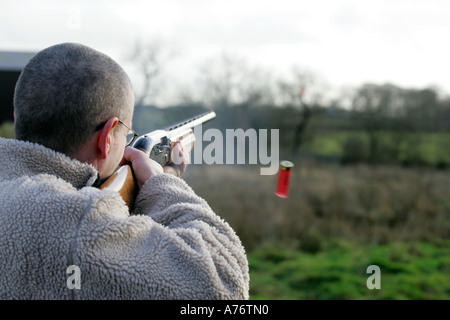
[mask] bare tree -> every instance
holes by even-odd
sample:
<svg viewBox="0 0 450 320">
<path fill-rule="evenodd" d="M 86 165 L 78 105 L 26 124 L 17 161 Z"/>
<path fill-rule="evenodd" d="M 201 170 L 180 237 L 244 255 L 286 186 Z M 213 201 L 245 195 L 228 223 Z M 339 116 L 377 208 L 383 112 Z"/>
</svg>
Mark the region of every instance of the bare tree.
<svg viewBox="0 0 450 320">
<path fill-rule="evenodd" d="M 375 84 L 365 84 L 356 89 L 352 104 L 352 109 L 355 114 L 355 118 L 361 127 L 365 132 L 368 139 L 368 160 L 371 162 L 378 162 L 383 160 L 383 158 L 396 158 L 400 151 L 401 140 L 397 141 L 386 150 L 386 145 L 382 146 L 382 140 L 383 134 L 389 133 L 389 131 L 403 129 L 403 124 L 397 121 L 398 117 L 404 110 L 404 95 L 402 89 L 390 84 L 379 85 Z M 402 135 L 391 135 L 391 139 L 400 139 Z M 388 151 L 389 155 L 384 154 Z"/>
<path fill-rule="evenodd" d="M 278 97 L 282 105 L 290 106 L 299 112 L 294 125 L 294 134 L 292 144 L 292 152 L 295 156 L 299 153 L 302 146 L 306 140 L 306 135 L 308 124 L 310 123 L 312 116 L 318 112 L 322 97 L 322 85 L 318 77 L 309 72 L 305 72 L 294 68 L 292 74 L 294 78 L 290 81 L 283 80 L 278 83 L 279 92 Z"/>
<path fill-rule="evenodd" d="M 136 95 L 136 106 L 143 106 L 149 101 L 150 97 L 155 98 L 157 92 L 156 79 L 160 76 L 163 66 L 167 59 L 167 54 L 164 50 L 162 42 L 158 40 L 154 40 L 146 43 L 137 40 L 129 57 L 129 59 L 136 69 L 140 79 L 140 85 Z"/>
<path fill-rule="evenodd" d="M 240 90 L 241 102 L 251 106 L 273 106 L 275 103 L 275 95 L 274 91 L 275 81 L 273 81 L 273 77 L 270 72 L 266 70 L 261 67 L 255 67 L 248 70 L 245 76 L 244 83 L 240 86 Z"/>
<path fill-rule="evenodd" d="M 225 53 L 218 59 L 215 58 L 207 60 L 200 68 L 199 82 L 201 86 L 202 99 L 206 100 L 206 103 L 215 105 L 218 107 L 226 108 L 235 103 L 238 98 L 239 91 L 238 88 L 243 82 L 243 74 L 247 68 L 247 64 L 244 60 Z"/>
<path fill-rule="evenodd" d="M 224 53 L 219 57 L 215 57 L 208 60 L 200 67 L 199 82 L 201 86 L 202 98 L 208 103 L 220 107 L 227 108 L 233 105 L 237 105 L 258 106 L 263 104 L 267 104 L 273 101 L 273 97 L 271 85 L 271 78 L 269 72 L 258 66 L 250 66 L 247 60 L 236 55 Z"/>
</svg>

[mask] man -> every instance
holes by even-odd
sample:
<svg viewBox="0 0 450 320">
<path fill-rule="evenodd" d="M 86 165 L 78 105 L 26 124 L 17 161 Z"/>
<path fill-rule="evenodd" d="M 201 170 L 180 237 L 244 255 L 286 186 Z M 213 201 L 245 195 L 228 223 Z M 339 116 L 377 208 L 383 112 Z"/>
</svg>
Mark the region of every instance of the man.
<svg viewBox="0 0 450 320">
<path fill-rule="evenodd" d="M 130 80 L 121 67 L 109 57 L 88 47 L 79 44 L 65 43 L 42 50 L 25 67 L 17 83 L 14 99 L 15 125 L 16 139 L 0 139 L 0 299 L 248 299 L 249 282 L 248 263 L 243 246 L 232 228 L 214 213 L 205 201 L 197 196 L 183 180 L 174 174 L 183 174 L 186 164 L 171 168 L 163 168 L 140 151 L 126 146 L 126 137 L 132 125 L 134 99 Z M 118 193 L 97 188 L 100 183 L 111 175 L 118 165 L 130 162 L 137 180 L 140 190 L 135 202 L 134 212 L 130 212 Z M 186 160 L 186 155 L 180 146 L 176 151 Z"/>
</svg>

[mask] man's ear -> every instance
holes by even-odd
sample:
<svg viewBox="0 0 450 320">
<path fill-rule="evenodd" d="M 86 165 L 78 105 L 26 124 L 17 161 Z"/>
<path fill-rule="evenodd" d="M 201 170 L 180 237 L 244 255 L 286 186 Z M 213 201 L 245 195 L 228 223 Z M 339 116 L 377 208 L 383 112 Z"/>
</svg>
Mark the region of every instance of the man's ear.
<svg viewBox="0 0 450 320">
<path fill-rule="evenodd" d="M 113 117 L 109 119 L 101 130 L 98 139 L 97 147 L 102 159 L 105 159 L 109 153 L 110 152 L 113 138 L 113 129 L 117 126 L 119 122 L 117 117 Z"/>
</svg>

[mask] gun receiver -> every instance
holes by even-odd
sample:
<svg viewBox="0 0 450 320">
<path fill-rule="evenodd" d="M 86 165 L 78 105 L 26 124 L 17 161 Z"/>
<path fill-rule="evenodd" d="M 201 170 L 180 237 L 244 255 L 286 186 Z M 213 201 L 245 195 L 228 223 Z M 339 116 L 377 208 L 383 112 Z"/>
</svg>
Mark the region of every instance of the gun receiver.
<svg viewBox="0 0 450 320">
<path fill-rule="evenodd" d="M 172 154 L 172 150 L 176 142 L 180 142 L 186 152 L 190 152 L 194 146 L 195 141 L 195 137 L 193 133 L 193 128 L 215 118 L 216 115 L 214 111 L 210 110 L 190 118 L 180 121 L 158 130 L 153 131 L 138 137 L 132 146 L 134 148 L 139 149 L 149 155 L 149 157 L 157 162 L 162 166 L 170 165 L 174 159 Z M 134 175 L 130 166 L 124 165 L 116 170 L 114 174 L 101 185 L 99 189 L 104 189 L 113 190 L 119 193 L 130 209 L 133 207 L 135 198 L 138 192 L 137 184 L 135 180 Z"/>
</svg>

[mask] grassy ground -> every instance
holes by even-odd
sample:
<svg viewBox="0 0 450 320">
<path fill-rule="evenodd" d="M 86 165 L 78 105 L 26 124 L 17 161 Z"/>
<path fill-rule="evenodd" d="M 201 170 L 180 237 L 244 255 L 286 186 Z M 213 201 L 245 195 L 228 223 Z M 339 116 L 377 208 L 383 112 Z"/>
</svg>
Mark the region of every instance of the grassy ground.
<svg viewBox="0 0 450 320">
<path fill-rule="evenodd" d="M 4 124 L 0 125 L 0 137 L 9 138 L 14 138 L 14 127 L 13 123 L 2 123 Z"/>
<path fill-rule="evenodd" d="M 421 242 L 413 243 L 397 243 L 379 246 L 338 241 L 315 253 L 309 253 L 297 248 L 287 248 L 282 245 L 273 245 L 256 249 L 249 254 L 249 259 L 251 274 L 251 299 L 282 299 L 286 300 L 301 299 L 450 299 L 450 242 L 445 242 L 433 244 Z M 366 269 L 371 265 L 377 265 L 380 269 L 380 289 L 369 289 L 366 284 L 367 279 L 373 274 Z"/>
</svg>

